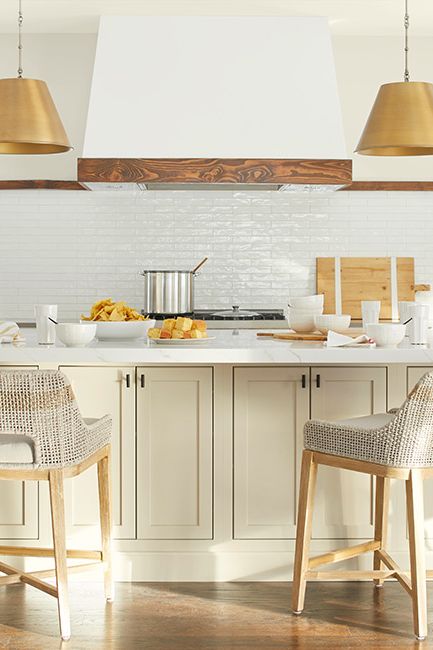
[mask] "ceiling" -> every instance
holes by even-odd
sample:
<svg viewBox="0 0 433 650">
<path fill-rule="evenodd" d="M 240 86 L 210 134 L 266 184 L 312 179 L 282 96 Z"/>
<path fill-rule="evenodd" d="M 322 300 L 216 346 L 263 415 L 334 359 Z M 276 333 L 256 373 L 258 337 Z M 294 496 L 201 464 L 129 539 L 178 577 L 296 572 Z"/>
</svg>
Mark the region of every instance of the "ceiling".
<svg viewBox="0 0 433 650">
<path fill-rule="evenodd" d="M 98 19 L 101 14 L 128 15 L 308 15 L 325 15 L 329 17 L 332 33 L 341 34 L 401 35 L 404 6 L 404 0 L 23 0 L 24 30 L 29 33 L 93 33 L 97 32 Z M 433 0 L 411 0 L 410 12 L 411 18 L 411 33 L 421 36 L 433 36 Z M 3 0 L 0 4 L 0 33 L 7 33 L 16 31 L 16 15 L 18 0 Z"/>
</svg>

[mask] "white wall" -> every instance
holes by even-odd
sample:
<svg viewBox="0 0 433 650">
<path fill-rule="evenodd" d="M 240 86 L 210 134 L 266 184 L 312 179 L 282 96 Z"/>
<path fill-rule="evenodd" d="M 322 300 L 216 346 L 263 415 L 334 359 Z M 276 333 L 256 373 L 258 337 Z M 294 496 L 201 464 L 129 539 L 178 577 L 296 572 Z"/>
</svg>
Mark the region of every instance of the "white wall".
<svg viewBox="0 0 433 650">
<path fill-rule="evenodd" d="M 143 303 L 143 280 L 138 274 L 142 268 L 192 268 L 205 254 L 211 258 L 196 282 L 197 308 L 227 307 L 235 303 L 250 308 L 285 307 L 289 294 L 300 295 L 315 291 L 315 256 L 349 255 L 358 256 L 392 255 L 415 256 L 417 282 L 433 282 L 433 192 L 412 193 L 342 192 L 318 195 L 265 192 L 146 192 L 136 195 L 114 192 L 2 191 L 0 197 L 0 318 L 32 318 L 33 303 L 51 301 L 59 304 L 61 319 L 76 318 L 95 301 L 105 296 L 126 300 L 139 309 Z"/>
<path fill-rule="evenodd" d="M 47 80 L 75 148 L 75 152 L 45 157 L 0 157 L 0 179 L 25 178 L 76 179 L 75 157 L 81 154 L 95 47 L 95 35 L 25 35 L 24 68 L 26 76 L 35 76 Z M 377 91 L 382 82 L 401 80 L 402 66 L 402 39 L 397 37 L 386 37 L 334 36 L 333 40 L 339 89 L 342 107 L 348 152 L 352 152 L 356 145 Z M 425 157 L 397 159 L 354 156 L 354 178 L 372 180 L 433 180 L 433 157 Z M 414 80 L 433 81 L 433 38 L 413 37 L 411 41 L 411 69 Z M 0 76 L 14 76 L 16 68 L 16 46 L 15 37 L 3 34 L 0 39 Z M 294 62 L 289 60 L 286 67 L 288 74 Z M 320 97 L 317 97 L 317 110 L 320 110 Z M 147 76 L 144 69 L 143 80 Z"/>
</svg>

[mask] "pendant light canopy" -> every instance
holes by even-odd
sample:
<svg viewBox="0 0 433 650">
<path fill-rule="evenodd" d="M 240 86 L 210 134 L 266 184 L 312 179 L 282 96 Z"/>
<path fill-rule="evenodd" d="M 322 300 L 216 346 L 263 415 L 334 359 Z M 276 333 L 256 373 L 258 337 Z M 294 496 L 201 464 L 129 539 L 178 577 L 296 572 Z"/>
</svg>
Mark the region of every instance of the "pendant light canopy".
<svg viewBox="0 0 433 650">
<path fill-rule="evenodd" d="M 433 155 L 433 84 L 424 82 L 413 82 L 409 81 L 408 58 L 408 30 L 409 26 L 408 5 L 408 0 L 405 0 L 405 62 L 404 81 L 385 84 L 381 86 L 355 152 L 363 155 L 380 156 L 408 156 Z"/>
<path fill-rule="evenodd" d="M 19 1 L 18 36 L 18 49 L 19 55 L 18 78 L 0 79 L 0 154 L 47 154 L 65 152 L 72 149 L 60 118 L 45 81 L 23 78 L 21 30 L 23 20 L 21 8 L 21 0 Z"/>
</svg>

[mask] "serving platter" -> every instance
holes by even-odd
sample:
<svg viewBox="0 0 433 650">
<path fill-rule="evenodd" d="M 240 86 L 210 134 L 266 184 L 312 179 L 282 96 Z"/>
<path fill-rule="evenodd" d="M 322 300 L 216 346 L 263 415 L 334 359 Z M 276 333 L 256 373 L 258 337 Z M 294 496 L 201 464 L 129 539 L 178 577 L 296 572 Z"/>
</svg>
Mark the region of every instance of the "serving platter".
<svg viewBox="0 0 433 650">
<path fill-rule="evenodd" d="M 217 337 L 213 336 L 199 339 L 147 339 L 152 342 L 161 345 L 175 345 L 179 344 L 181 345 L 206 343 L 207 342 L 215 339 Z"/>
</svg>

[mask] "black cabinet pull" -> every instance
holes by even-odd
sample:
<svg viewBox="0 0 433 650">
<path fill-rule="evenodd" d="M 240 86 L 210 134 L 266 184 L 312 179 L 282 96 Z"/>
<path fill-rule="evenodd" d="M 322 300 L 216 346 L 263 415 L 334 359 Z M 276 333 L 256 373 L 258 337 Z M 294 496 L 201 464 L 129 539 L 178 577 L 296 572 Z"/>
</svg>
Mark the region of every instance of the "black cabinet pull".
<svg viewBox="0 0 433 650">
<path fill-rule="evenodd" d="M 321 381 L 320 374 L 317 374 L 316 377 L 316 387 L 319 388 L 320 388 L 321 384 Z"/>
<path fill-rule="evenodd" d="M 130 373 L 126 374 L 126 388 L 130 388 L 130 374 L 128 374 Z"/>
<path fill-rule="evenodd" d="M 145 375 L 143 374 L 141 374 L 140 378 L 140 382 L 141 388 L 144 388 L 145 386 Z"/>
<path fill-rule="evenodd" d="M 302 374 L 302 378 L 301 383 L 302 388 L 306 388 L 306 375 L 304 374 Z"/>
</svg>

